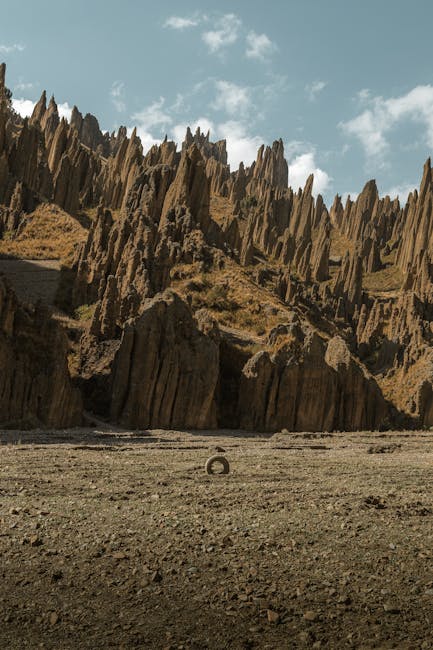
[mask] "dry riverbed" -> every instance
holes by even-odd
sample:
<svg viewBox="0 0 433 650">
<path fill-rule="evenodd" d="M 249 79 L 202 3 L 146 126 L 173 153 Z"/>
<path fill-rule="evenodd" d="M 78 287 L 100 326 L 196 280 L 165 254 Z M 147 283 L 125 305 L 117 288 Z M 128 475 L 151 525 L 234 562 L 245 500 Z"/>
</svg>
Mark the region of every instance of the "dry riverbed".
<svg viewBox="0 0 433 650">
<path fill-rule="evenodd" d="M 427 432 L 372 434 L 278 434 L 274 437 L 223 432 L 189 434 L 181 432 L 106 433 L 92 429 L 46 433 L 0 432 L 0 648 L 7 650 L 27 648 L 73 649 L 120 648 L 190 649 L 381 648 L 433 648 L 433 433 Z M 205 475 L 204 463 L 218 445 L 223 448 L 232 468 L 227 476 Z"/>
</svg>

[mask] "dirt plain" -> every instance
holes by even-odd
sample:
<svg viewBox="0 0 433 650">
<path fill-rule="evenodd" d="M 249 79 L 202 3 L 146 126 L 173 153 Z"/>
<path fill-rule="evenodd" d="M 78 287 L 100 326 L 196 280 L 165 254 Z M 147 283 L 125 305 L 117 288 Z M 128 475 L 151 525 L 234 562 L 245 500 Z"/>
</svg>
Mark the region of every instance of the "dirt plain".
<svg viewBox="0 0 433 650">
<path fill-rule="evenodd" d="M 228 431 L 191 433 L 170 431 L 122 432 L 82 428 L 71 432 L 0 432 L 0 648 L 10 650 L 25 648 L 82 649 L 110 648 L 200 649 L 372 648 L 433 648 L 433 432 L 414 432 L 251 435 Z M 232 468 L 228 475 L 206 475 L 203 464 L 218 446 L 223 448 Z"/>
</svg>

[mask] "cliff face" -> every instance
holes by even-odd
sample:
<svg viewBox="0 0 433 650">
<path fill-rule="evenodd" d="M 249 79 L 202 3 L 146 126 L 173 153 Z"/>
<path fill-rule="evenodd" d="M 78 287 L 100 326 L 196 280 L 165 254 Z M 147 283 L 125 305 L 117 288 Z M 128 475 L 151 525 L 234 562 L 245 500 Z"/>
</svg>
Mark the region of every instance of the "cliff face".
<svg viewBox="0 0 433 650">
<path fill-rule="evenodd" d="M 165 293 L 158 295 L 148 303 L 140 316 L 126 325 L 114 362 L 111 416 L 113 420 L 133 428 L 215 428 L 217 424 L 215 397 L 219 368 L 219 347 L 212 339 L 200 332 L 191 315 L 189 308 L 176 294 Z"/>
<path fill-rule="evenodd" d="M 242 372 L 239 405 L 242 428 L 263 431 L 272 431 L 286 428 L 291 431 L 304 431 L 361 430 L 376 429 L 381 426 L 388 414 L 388 408 L 376 383 L 352 357 L 344 341 L 339 336 L 332 339 L 326 344 L 316 333 L 309 331 L 274 353 L 259 352 L 248 361 Z"/>
<path fill-rule="evenodd" d="M 4 93 L 5 67 L 0 67 L 0 243 L 24 237 L 37 205 L 57 204 L 89 231 L 85 243 L 71 247 L 70 259 L 62 271 L 68 282 L 61 306 L 74 321 L 74 333 L 69 342 L 76 382 L 89 410 L 128 427 L 241 427 L 246 429 L 349 430 L 433 424 L 433 217 L 433 180 L 430 161 L 426 163 L 419 191 L 412 193 L 405 206 L 387 197 L 380 197 L 374 179 L 367 182 L 355 201 L 336 197 L 329 211 L 320 195 L 314 198 L 312 175 L 297 193 L 291 188 L 282 140 L 260 147 L 255 162 L 232 171 L 227 163 L 226 141 L 212 142 L 209 133 L 187 131 L 181 148 L 166 139 L 145 153 L 135 131 L 128 137 L 125 126 L 111 134 L 101 132 L 96 117 L 73 108 L 70 122 L 60 119 L 55 99 L 42 94 L 30 119 L 24 120 L 12 112 Z M 25 420 L 64 426 L 80 421 L 80 397 L 68 376 L 64 335 L 47 308 L 20 306 L 2 280 L 1 353 L 5 370 L 0 381 L 0 423 Z M 75 318 L 76 312 L 89 314 L 84 324 Z M 42 370 L 42 350 L 48 361 Z"/>
<path fill-rule="evenodd" d="M 65 335 L 58 325 L 52 320 L 44 307 L 39 305 L 32 310 L 26 310 L 19 306 L 15 294 L 0 275 L 0 427 L 18 428 L 32 426 L 64 427 L 80 425 L 82 415 L 81 397 L 77 389 L 73 389 L 69 375 L 66 356 L 67 348 Z"/>
</svg>

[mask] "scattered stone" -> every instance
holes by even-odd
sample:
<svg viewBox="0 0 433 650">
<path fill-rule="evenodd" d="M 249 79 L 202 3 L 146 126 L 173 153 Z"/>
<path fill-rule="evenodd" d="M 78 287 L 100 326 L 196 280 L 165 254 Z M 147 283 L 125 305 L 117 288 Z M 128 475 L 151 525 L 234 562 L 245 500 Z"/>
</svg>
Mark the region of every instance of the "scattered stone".
<svg viewBox="0 0 433 650">
<path fill-rule="evenodd" d="M 151 581 L 154 583 L 158 583 L 162 582 L 163 578 L 162 574 L 160 570 L 156 570 L 156 571 L 152 573 L 151 577 Z"/>
<path fill-rule="evenodd" d="M 399 614 L 401 609 L 394 604 L 389 602 L 386 603 L 384 603 L 383 607 L 385 611 L 386 612 L 392 614 Z"/>
<path fill-rule="evenodd" d="M 363 503 L 367 508 L 372 508 L 380 510 L 385 509 L 387 506 L 385 501 L 382 497 L 378 496 L 368 496 L 364 498 Z"/>
<path fill-rule="evenodd" d="M 57 582 L 63 578 L 63 572 L 62 570 L 58 570 L 53 572 L 51 578 L 53 582 Z"/>
<path fill-rule="evenodd" d="M 279 613 L 273 610 L 269 609 L 267 611 L 267 619 L 269 623 L 276 624 L 280 622 L 280 617 Z"/>
</svg>

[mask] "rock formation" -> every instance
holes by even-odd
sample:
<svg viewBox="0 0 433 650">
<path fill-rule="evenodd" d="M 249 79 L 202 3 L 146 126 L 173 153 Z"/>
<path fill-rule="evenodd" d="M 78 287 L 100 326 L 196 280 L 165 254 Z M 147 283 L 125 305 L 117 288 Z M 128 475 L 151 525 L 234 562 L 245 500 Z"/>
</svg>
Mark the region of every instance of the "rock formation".
<svg viewBox="0 0 433 650">
<path fill-rule="evenodd" d="M 266 351 L 259 352 L 249 359 L 242 372 L 239 402 L 241 428 L 263 431 L 272 431 L 286 428 L 291 431 L 320 431 L 376 429 L 382 425 L 387 414 L 387 406 L 375 381 L 353 359 L 344 341 L 339 337 L 332 338 L 327 344 L 313 331 L 300 331 L 297 336 L 272 354 Z"/>
<path fill-rule="evenodd" d="M 350 430 L 433 424 L 433 179 L 430 160 L 426 162 L 420 188 L 411 193 L 405 205 L 380 195 L 374 180 L 368 181 L 356 199 L 336 197 L 329 211 L 321 195 L 314 196 L 312 175 L 301 189 L 291 188 L 282 140 L 260 147 L 255 162 L 230 170 L 225 141 L 212 142 L 210 134 L 188 129 L 181 147 L 167 139 L 145 151 L 135 129 L 129 136 L 125 126 L 112 133 L 101 133 L 97 119 L 74 108 L 69 122 L 60 118 L 56 100 L 43 92 L 29 120 L 13 112 L 5 90 L 5 65 L 0 66 L 0 247 L 10 255 L 6 242 L 18 242 L 38 205 L 58 205 L 89 231 L 81 246 L 71 241 L 69 260 L 63 260 L 61 306 L 76 323 L 72 329 L 67 326 L 74 388 L 66 367 L 64 334 L 47 307 L 22 307 L 1 279 L 1 353 L 6 369 L 0 381 L 0 423 L 28 421 L 48 425 L 67 425 L 80 421 L 80 390 L 86 409 L 129 427 L 230 427 L 271 431 L 282 427 L 294 430 Z M 38 349 L 48 356 L 46 371 L 42 371 Z"/>
<path fill-rule="evenodd" d="M 114 362 L 111 413 L 112 420 L 129 427 L 150 428 L 213 428 L 217 425 L 215 395 L 219 369 L 219 355 L 218 346 L 212 338 L 200 332 L 192 317 L 187 305 L 174 293 L 159 294 L 147 304 L 140 317 L 126 324 Z"/>
<path fill-rule="evenodd" d="M 72 386 L 68 371 L 66 355 L 67 351 L 66 337 L 56 322 L 51 319 L 46 309 L 40 303 L 33 309 L 27 310 L 20 306 L 13 291 L 0 275 L 0 427 L 13 428 L 34 427 L 38 426 L 63 427 L 80 425 L 82 417 L 81 397 L 77 389 Z"/>
</svg>

